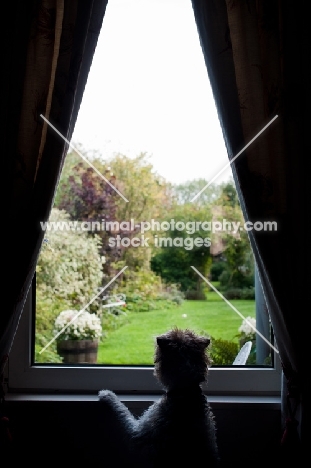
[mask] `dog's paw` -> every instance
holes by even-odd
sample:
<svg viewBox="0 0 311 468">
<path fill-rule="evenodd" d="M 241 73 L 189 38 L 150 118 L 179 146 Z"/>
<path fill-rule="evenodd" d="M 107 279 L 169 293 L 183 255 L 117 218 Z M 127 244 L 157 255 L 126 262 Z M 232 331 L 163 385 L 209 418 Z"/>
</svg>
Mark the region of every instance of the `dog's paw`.
<svg viewBox="0 0 311 468">
<path fill-rule="evenodd" d="M 99 400 L 103 401 L 107 401 L 116 400 L 117 398 L 117 397 L 113 391 L 109 390 L 101 390 L 98 395 L 99 399 Z"/>
<path fill-rule="evenodd" d="M 124 406 L 123 404 L 118 397 L 113 391 L 109 390 L 102 390 L 98 392 L 99 402 L 103 404 L 107 407 L 113 408 L 114 410 L 123 408 Z"/>
<path fill-rule="evenodd" d="M 104 390 L 99 391 L 99 397 L 107 397 L 105 396 L 112 394 L 110 393 L 114 393 L 110 390 L 108 390 L 104 389 Z"/>
<path fill-rule="evenodd" d="M 120 401 L 118 397 L 113 391 L 109 390 L 101 390 L 98 394 L 100 404 L 105 410 L 108 414 L 112 414 L 121 424 L 123 428 L 125 428 L 129 434 L 133 429 L 135 423 L 135 419 L 132 414 L 124 403 Z"/>
</svg>

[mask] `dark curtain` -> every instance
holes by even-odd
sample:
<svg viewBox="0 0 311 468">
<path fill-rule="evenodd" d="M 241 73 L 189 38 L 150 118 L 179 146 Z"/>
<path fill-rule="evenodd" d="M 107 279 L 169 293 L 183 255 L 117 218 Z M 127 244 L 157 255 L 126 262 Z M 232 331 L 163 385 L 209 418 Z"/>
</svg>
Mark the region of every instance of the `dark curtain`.
<svg viewBox="0 0 311 468">
<path fill-rule="evenodd" d="M 307 314 L 310 309 L 308 298 L 310 279 L 310 246 L 308 242 L 308 227 L 310 223 L 310 205 L 309 174 L 306 168 L 307 155 L 311 155 L 308 140 L 309 129 L 310 45 L 308 26 L 307 1 L 273 0 L 256 1 L 234 0 L 191 0 L 207 69 L 230 160 L 267 124 L 277 115 L 275 120 L 231 165 L 245 219 L 253 222 L 257 221 L 272 220 L 278 223 L 277 233 L 250 231 L 250 239 L 283 368 L 284 384 L 282 391 L 284 423 L 280 454 L 285 456 L 284 461 L 297 461 L 307 444 L 308 436 L 310 381 L 306 364 L 308 336 Z"/>
<path fill-rule="evenodd" d="M 32 279 L 43 238 L 39 222 L 48 220 L 58 180 L 68 145 L 39 115 L 43 114 L 70 142 L 106 7 L 108 0 L 34 0 L 25 2 L 7 2 L 2 28 L 5 36 L 5 43 L 2 52 L 2 100 L 1 111 L 3 119 L 2 160 L 3 171 L 1 175 L 5 192 L 2 203 L 4 226 L 4 247 L 2 268 L 3 276 L 2 282 L 3 302 L 0 317 L 0 374 L 2 374 Z"/>
</svg>

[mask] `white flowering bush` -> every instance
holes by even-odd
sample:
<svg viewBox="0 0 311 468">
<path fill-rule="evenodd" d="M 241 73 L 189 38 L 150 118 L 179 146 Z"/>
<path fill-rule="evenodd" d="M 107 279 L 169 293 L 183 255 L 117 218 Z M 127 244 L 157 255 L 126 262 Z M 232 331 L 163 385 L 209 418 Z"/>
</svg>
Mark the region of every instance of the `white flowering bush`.
<svg viewBox="0 0 311 468">
<path fill-rule="evenodd" d="M 74 230 L 60 229 L 53 230 L 45 232 L 46 240 L 43 244 L 38 261 L 36 269 L 37 290 L 37 311 L 41 312 L 40 304 L 47 298 L 51 298 L 54 302 L 65 300 L 74 307 L 83 307 L 102 285 L 103 275 L 103 267 L 105 260 L 100 254 L 102 244 L 100 239 L 97 235 L 91 236 L 87 232 Z M 71 222 L 69 215 L 64 211 L 53 208 L 48 222 L 61 223 L 59 224 Z"/>
<path fill-rule="evenodd" d="M 251 340 L 255 338 L 256 319 L 252 317 L 248 316 L 243 321 L 241 325 L 238 330 L 239 330 L 240 335 L 238 336 L 243 339 L 247 339 Z"/>
<path fill-rule="evenodd" d="M 54 324 L 54 335 L 56 335 L 63 330 L 57 338 L 57 341 L 66 340 L 92 340 L 99 339 L 102 334 L 101 319 L 95 314 L 84 311 L 80 313 L 76 310 L 63 310 L 57 317 Z"/>
</svg>

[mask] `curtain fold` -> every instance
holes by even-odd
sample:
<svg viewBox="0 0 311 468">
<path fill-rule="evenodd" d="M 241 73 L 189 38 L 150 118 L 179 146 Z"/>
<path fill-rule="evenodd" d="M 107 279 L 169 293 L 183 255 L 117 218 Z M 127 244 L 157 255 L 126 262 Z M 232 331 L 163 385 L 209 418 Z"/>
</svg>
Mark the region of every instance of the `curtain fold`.
<svg viewBox="0 0 311 468">
<path fill-rule="evenodd" d="M 108 0 L 92 0 L 86 2 L 82 0 L 34 0 L 30 2 L 19 1 L 9 4 L 9 20 L 6 26 L 6 46 L 3 60 L 4 96 L 4 105 L 2 112 L 4 119 L 4 144 L 3 177 L 6 188 L 6 196 L 3 204 L 5 224 L 5 249 L 8 254 L 2 268 L 4 273 L 3 288 L 3 307 L 0 316 L 0 375 L 5 365 L 34 273 L 44 234 L 40 227 L 40 222 L 48 220 L 53 203 L 56 188 L 68 146 L 64 140 L 42 119 L 41 114 L 45 116 L 66 139 L 70 141 L 76 120 Z"/>
<path fill-rule="evenodd" d="M 267 128 L 231 165 L 245 220 L 253 221 L 277 221 L 277 232 L 262 232 L 250 231 L 249 236 L 268 308 L 287 386 L 282 391 L 285 433 L 282 440 L 285 454 L 292 455 L 296 461 L 302 448 L 306 447 L 306 424 L 309 420 L 309 406 L 307 402 L 310 386 L 305 363 L 307 337 L 306 310 L 298 305 L 307 294 L 310 277 L 308 266 L 310 262 L 310 248 L 307 237 L 307 227 L 310 223 L 310 198 L 307 181 L 308 174 L 305 167 L 308 135 L 305 107 L 310 82 L 309 67 L 310 40 L 307 36 L 306 2 L 268 0 L 247 2 L 242 0 L 192 0 L 194 14 L 207 69 L 228 153 L 229 159 L 233 159 L 268 123 L 275 119 Z"/>
</svg>

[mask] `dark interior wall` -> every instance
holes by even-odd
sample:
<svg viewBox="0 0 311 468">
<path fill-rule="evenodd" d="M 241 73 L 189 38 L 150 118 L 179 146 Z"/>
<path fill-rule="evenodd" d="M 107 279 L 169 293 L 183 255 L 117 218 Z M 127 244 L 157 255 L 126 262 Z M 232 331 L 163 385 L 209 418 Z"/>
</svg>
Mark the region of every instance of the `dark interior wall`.
<svg viewBox="0 0 311 468">
<path fill-rule="evenodd" d="M 98 401 L 6 401 L 6 413 L 9 417 L 13 443 L 10 455 L 16 463 L 28 463 L 32 466 L 70 466 L 95 463 L 100 467 L 111 468 L 131 466 L 129 456 L 121 440 L 116 421 L 109 418 Z M 258 405 L 229 405 L 225 407 L 211 405 L 216 419 L 218 431 L 218 441 L 223 467 L 247 466 L 251 463 L 251 467 L 258 466 L 263 463 L 267 466 L 277 456 L 280 437 L 280 410 L 274 406 L 272 410 Z M 138 416 L 148 404 L 129 405 L 129 409 Z M 139 466 L 138 460 L 133 466 Z"/>
</svg>

